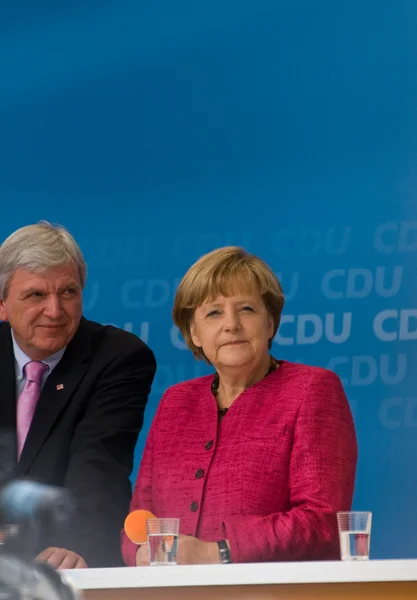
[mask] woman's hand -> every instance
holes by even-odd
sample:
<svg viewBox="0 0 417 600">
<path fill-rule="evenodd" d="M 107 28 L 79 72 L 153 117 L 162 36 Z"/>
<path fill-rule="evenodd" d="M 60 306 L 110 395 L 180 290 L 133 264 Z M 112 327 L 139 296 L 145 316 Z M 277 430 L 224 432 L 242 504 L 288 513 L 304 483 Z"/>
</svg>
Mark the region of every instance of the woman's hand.
<svg viewBox="0 0 417 600">
<path fill-rule="evenodd" d="M 177 559 L 177 564 L 183 565 L 200 564 L 220 564 L 219 550 L 216 542 L 205 542 L 191 536 L 181 535 L 180 534 L 178 542 Z"/>
<path fill-rule="evenodd" d="M 148 543 L 144 543 L 139 545 L 136 553 L 136 566 L 149 566 L 150 562 L 149 555 L 149 547 Z"/>
</svg>

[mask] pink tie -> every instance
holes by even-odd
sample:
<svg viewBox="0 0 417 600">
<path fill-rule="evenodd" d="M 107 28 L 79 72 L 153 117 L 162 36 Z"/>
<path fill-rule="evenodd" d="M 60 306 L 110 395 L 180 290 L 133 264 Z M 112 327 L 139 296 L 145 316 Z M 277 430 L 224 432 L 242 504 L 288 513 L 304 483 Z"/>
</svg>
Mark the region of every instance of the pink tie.
<svg viewBox="0 0 417 600">
<path fill-rule="evenodd" d="M 40 395 L 42 378 L 45 372 L 49 367 L 45 364 L 40 362 L 32 361 L 25 365 L 23 370 L 26 377 L 26 382 L 17 402 L 17 443 L 18 457 L 19 459 L 23 448 Z"/>
</svg>

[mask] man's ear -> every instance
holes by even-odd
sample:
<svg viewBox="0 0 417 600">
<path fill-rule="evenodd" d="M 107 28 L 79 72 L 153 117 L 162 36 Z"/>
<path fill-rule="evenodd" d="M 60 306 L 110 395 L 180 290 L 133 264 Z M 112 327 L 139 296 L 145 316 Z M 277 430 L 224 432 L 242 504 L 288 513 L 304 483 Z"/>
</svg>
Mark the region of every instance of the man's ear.
<svg viewBox="0 0 417 600">
<path fill-rule="evenodd" d="M 8 320 L 7 317 L 5 303 L 3 300 L 0 300 L 0 320 L 2 321 L 6 321 Z"/>
</svg>

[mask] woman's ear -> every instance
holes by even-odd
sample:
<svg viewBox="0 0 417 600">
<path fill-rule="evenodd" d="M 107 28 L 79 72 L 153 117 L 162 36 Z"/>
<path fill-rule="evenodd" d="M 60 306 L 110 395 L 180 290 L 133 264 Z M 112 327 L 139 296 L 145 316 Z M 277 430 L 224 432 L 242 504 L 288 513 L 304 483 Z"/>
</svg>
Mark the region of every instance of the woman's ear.
<svg viewBox="0 0 417 600">
<path fill-rule="evenodd" d="M 193 343 L 196 347 L 200 348 L 203 346 L 202 345 L 199 339 L 194 322 L 192 322 L 190 326 L 190 333 L 191 339 Z"/>
</svg>

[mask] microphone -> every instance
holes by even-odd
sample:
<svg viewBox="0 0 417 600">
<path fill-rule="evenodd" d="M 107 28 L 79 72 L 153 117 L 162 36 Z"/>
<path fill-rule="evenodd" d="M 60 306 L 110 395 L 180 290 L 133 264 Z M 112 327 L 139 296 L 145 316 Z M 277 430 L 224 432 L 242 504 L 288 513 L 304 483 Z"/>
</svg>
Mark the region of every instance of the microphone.
<svg viewBox="0 0 417 600">
<path fill-rule="evenodd" d="M 51 567 L 45 563 L 35 562 L 29 564 L 16 557 L 7 555 L 0 555 L 0 596 L 7 599 L 24 598 L 36 600 L 40 599 L 45 600 L 80 600 L 81 596 L 68 574 L 56 571 Z"/>
<path fill-rule="evenodd" d="M 147 538 L 146 523 L 147 519 L 157 518 L 150 511 L 144 510 L 135 510 L 128 515 L 125 520 L 124 525 L 124 530 L 128 538 L 133 542 L 137 544 L 145 543 L 149 539 Z"/>
<path fill-rule="evenodd" d="M 0 494 L 0 510 L 1 522 L 6 523 L 10 523 L 21 524 L 37 520 L 42 520 L 59 527 L 66 525 L 73 511 L 73 504 L 69 492 L 61 488 L 28 480 L 15 480 L 5 486 Z"/>
</svg>

